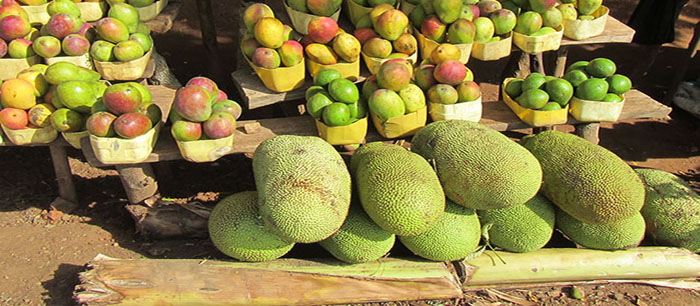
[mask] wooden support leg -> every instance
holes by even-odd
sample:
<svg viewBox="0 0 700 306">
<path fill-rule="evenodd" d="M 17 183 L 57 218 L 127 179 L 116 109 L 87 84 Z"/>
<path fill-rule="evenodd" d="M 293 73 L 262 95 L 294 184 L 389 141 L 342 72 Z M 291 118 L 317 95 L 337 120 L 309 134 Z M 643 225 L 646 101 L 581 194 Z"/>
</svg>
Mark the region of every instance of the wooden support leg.
<svg viewBox="0 0 700 306">
<path fill-rule="evenodd" d="M 566 65 L 568 53 L 568 47 L 564 46 L 563 46 L 558 49 L 557 53 L 557 57 L 554 74 L 555 77 L 560 78 L 564 76 Z"/>
<path fill-rule="evenodd" d="M 66 147 L 56 144 L 49 145 L 50 153 L 56 176 L 58 186 L 58 190 L 60 198 L 52 203 L 53 207 L 67 214 L 78 206 L 78 198 L 72 178 L 72 174 L 66 152 Z"/>
<path fill-rule="evenodd" d="M 589 123 L 583 124 L 575 125 L 575 134 L 595 144 L 599 144 L 599 135 L 600 123 Z"/>
<path fill-rule="evenodd" d="M 139 203 L 155 195 L 158 189 L 158 185 L 155 176 L 154 171 L 151 165 L 147 163 L 141 164 L 115 165 L 115 167 L 118 172 L 128 198 L 130 203 L 135 204 Z"/>
<path fill-rule="evenodd" d="M 523 78 L 530 74 L 530 59 L 529 54 L 519 51 L 516 56 L 511 56 L 503 71 L 501 79 L 504 79 L 510 77 Z"/>
<path fill-rule="evenodd" d="M 531 72 L 538 72 L 544 74 L 546 74 L 544 68 L 543 58 L 543 54 L 541 52 L 539 53 L 533 54 L 531 55 L 530 66 Z"/>
<path fill-rule="evenodd" d="M 202 36 L 203 41 L 206 48 L 210 55 L 219 50 L 218 49 L 217 36 L 214 23 L 214 16 L 212 10 L 211 0 L 197 0 L 196 3 L 201 28 Z"/>
</svg>

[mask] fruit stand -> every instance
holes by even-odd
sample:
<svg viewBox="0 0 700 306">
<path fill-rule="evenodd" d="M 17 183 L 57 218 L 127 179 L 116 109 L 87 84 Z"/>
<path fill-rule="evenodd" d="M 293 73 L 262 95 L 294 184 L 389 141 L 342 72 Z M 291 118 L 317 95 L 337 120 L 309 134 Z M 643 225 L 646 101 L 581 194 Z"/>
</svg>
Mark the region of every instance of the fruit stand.
<svg viewBox="0 0 700 306">
<path fill-rule="evenodd" d="M 600 121 L 668 118 L 671 108 L 632 88 L 629 80 L 613 90 L 614 62 L 602 58 L 567 66 L 568 46 L 631 42 L 635 31 L 610 16 L 603 33 L 583 40 L 561 39 L 553 75 L 544 80 L 543 52 L 511 51 L 502 83 L 474 82 L 474 73 L 466 67 L 473 43 L 439 44 L 417 29 L 383 30 L 381 37 L 393 36 L 387 49 L 365 50 L 351 33 L 352 25 L 340 8 L 321 18 L 290 17 L 292 1 L 269 1 L 243 13 L 242 0 L 232 4 L 242 23 L 235 39 L 237 69 L 230 74 L 247 110 L 276 105 L 293 110 L 286 117 L 236 121 L 243 110 L 204 75 L 190 79 L 184 87 L 171 75 L 165 62 L 151 46 L 143 47 L 135 29 L 113 44 L 129 42 L 142 52 L 136 56 L 116 50 L 102 60 L 90 52 L 95 64 L 118 67 L 106 72 L 71 66 L 88 77 L 51 82 L 54 91 L 30 93 L 61 110 L 66 120 L 49 123 L 65 137 L 40 146 L 49 146 L 60 196 L 51 207 L 69 212 L 78 202 L 65 147 L 76 147 L 91 167 L 116 168 L 130 204 L 126 206 L 140 232 L 156 237 L 208 237 L 221 252 L 242 262 L 189 259 L 158 260 L 148 259 L 121 260 L 98 254 L 81 274 L 73 296 L 80 304 L 239 304 L 306 305 L 459 298 L 467 291 L 493 288 L 592 283 L 629 282 L 696 288 L 700 269 L 700 256 L 673 241 L 667 245 L 680 247 L 640 246 L 639 221 L 632 226 L 617 221 L 640 220 L 644 237 L 644 192 L 657 194 L 645 199 L 657 205 L 664 194 L 616 155 L 597 145 Z M 231 153 L 252 157 L 257 191 L 242 192 L 222 199 L 215 209 L 185 203 L 183 211 L 157 216 L 161 199 L 154 165 L 170 161 L 211 162 Z M 541 204 L 545 214 L 529 207 L 520 220 L 548 219 L 548 238 L 538 247 L 520 251 L 496 242 L 500 224 L 487 221 L 489 212 Z M 555 222 L 596 227 L 615 226 L 636 230 L 629 243 L 616 235 L 601 245 L 590 245 L 562 226 L 557 228 L 563 238 L 579 248 L 543 248 L 553 234 Z M 317 243 L 337 259 L 279 259 L 297 243 Z M 405 2 L 360 16 L 357 22 L 407 22 Z M 205 47 L 215 55 L 216 39 L 209 0 L 197 1 Z M 170 31 L 182 3 L 168 1 L 162 13 L 145 23 L 155 34 Z M 572 101 L 601 103 L 618 107 L 613 119 L 581 118 Z M 387 247 L 372 255 L 349 255 L 361 239 Z M 535 124 L 522 113 L 557 111 L 561 120 Z M 547 86 L 558 81 L 567 83 L 570 92 L 561 107 Z M 580 95 L 573 97 L 574 86 L 564 76 L 568 68 L 586 75 Z M 396 240 L 421 259 L 387 257 Z M 84 87 L 89 104 L 74 103 L 67 84 Z M 584 82 L 605 83 L 601 98 L 588 98 Z M 517 143 L 499 132 L 532 130 L 536 131 Z M 117 17 L 96 23 L 101 39 L 112 40 L 103 23 L 123 23 Z M 297 40 L 290 25 L 308 22 L 308 36 Z M 541 90 L 547 97 L 530 106 L 525 91 Z M 580 138 L 553 130 L 555 125 L 573 125 Z M 123 77 L 131 64 L 146 70 L 141 76 Z M 357 45 L 354 56 L 335 43 L 342 34 L 348 40 L 337 44 Z M 387 100 L 388 110 L 362 104 L 365 100 Z M 376 230 L 367 238 L 353 232 L 353 227 Z M 13 130 L 44 128 L 33 120 Z M 561 36 L 565 28 L 560 26 L 542 36 Z M 510 31 L 505 37 L 520 41 L 524 35 Z M 69 112 L 85 120 L 81 123 L 70 122 Z M 411 217 L 394 218 L 395 208 Z M 281 39 L 266 39 L 267 28 Z M 341 141 L 328 140 L 331 128 Z M 433 79 L 426 87 L 419 73 Z M 380 37 L 367 37 L 366 41 L 379 44 Z M 598 182 L 604 186 L 592 191 L 586 189 Z M 597 228 L 582 235 L 597 237 Z M 396 185 L 392 177 L 411 182 Z M 338 153 L 340 144 L 352 152 Z M 688 186 L 687 197 L 698 196 Z M 82 132 L 82 139 L 65 135 Z M 608 61 L 613 68 L 601 73 Z M 404 37 L 407 47 L 395 43 Z M 554 158 L 547 155 L 564 147 Z M 14 146 L 6 138 L 1 146 Z M 8 109 L 33 109 L 3 105 Z M 598 176 L 598 168 L 610 173 Z M 308 192 L 315 196 L 300 200 Z M 604 101 L 611 95 L 619 100 Z"/>
</svg>

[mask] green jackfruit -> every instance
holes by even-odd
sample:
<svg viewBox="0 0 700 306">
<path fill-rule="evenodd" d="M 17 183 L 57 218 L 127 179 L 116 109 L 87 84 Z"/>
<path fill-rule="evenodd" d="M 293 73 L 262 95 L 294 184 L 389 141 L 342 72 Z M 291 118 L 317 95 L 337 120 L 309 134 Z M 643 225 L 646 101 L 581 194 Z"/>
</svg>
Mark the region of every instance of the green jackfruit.
<svg viewBox="0 0 700 306">
<path fill-rule="evenodd" d="M 468 208 L 479 209 L 494 209 L 523 204 L 537 194 L 542 180 L 542 171 L 536 158 L 525 149 L 502 134 L 481 124 L 459 120 L 433 122 L 417 132 L 412 141 L 412 150 L 435 164 L 438 175 L 448 198 L 454 202 Z"/>
<path fill-rule="evenodd" d="M 416 255 L 430 260 L 441 261 L 451 261 L 463 258 L 475 251 L 480 240 L 481 234 L 481 229 L 479 220 L 474 210 L 462 207 L 448 200 L 446 200 L 445 212 L 438 223 L 426 232 L 415 236 L 399 236 L 400 242 Z"/>
<path fill-rule="evenodd" d="M 680 178 L 668 172 L 652 169 L 635 169 L 646 186 L 646 200 L 641 212 L 647 224 L 647 232 L 657 241 L 664 244 L 686 248 L 694 252 L 700 252 L 700 196 L 693 190 L 691 186 Z"/>
<path fill-rule="evenodd" d="M 588 223 L 578 220 L 570 215 L 559 209 L 556 210 L 556 224 L 558 229 L 572 241 L 581 246 L 592 249 L 611 250 L 625 249 L 638 246 L 644 237 L 645 231 L 645 220 L 639 212 L 627 218 L 610 223 L 604 224 Z"/>
<path fill-rule="evenodd" d="M 342 225 L 347 215 L 351 197 L 351 178 L 344 162 L 339 153 L 329 144 L 321 138 L 306 136 L 282 135 L 263 141 L 255 151 L 253 159 L 253 170 L 257 189 L 259 193 L 259 210 L 267 229 L 286 240 L 295 242 L 310 243 L 321 241 L 336 232 Z"/>
<path fill-rule="evenodd" d="M 522 253 L 534 251 L 543 247 L 550 241 L 554 229 L 555 215 L 554 204 L 541 195 L 536 195 L 535 197 L 524 204 L 492 210 L 482 210 L 476 211 L 482 224 L 492 223 L 493 225 L 489 231 L 489 239 L 492 244 L 508 251 Z"/>
<path fill-rule="evenodd" d="M 324 240 L 319 242 L 321 246 L 339 260 L 349 263 L 360 263 L 377 260 L 387 254 L 393 246 L 395 241 L 395 235 L 382 229 L 372 221 L 368 215 L 363 211 L 361 207 L 353 204 L 350 209 L 348 216 L 345 222 L 338 232 L 332 236 Z"/>
<path fill-rule="evenodd" d="M 641 181 L 629 165 L 613 153 L 602 147 L 574 135 L 556 131 L 546 131 L 536 135 L 524 137 L 521 143 L 536 156 L 542 166 L 543 174 L 542 192 L 545 196 L 568 214 L 582 221 L 590 223 L 610 223 L 627 218 L 638 213 L 644 202 L 644 187 Z"/>
<path fill-rule="evenodd" d="M 420 156 L 398 146 L 380 143 L 363 146 L 354 153 L 351 162 L 351 168 L 355 168 L 354 179 L 360 201 L 365 211 L 377 225 L 386 230 L 397 235 L 412 236 L 426 231 L 436 224 L 444 212 L 445 202 L 444 194 L 437 176 L 430 165 Z"/>
<path fill-rule="evenodd" d="M 275 259 L 282 256 L 292 249 L 294 243 L 287 242 L 266 230 L 257 210 L 257 193 L 253 191 L 245 191 L 229 196 L 219 201 L 211 213 L 208 223 L 209 235 L 216 248 L 226 255 L 242 261 L 266 261 Z"/>
</svg>

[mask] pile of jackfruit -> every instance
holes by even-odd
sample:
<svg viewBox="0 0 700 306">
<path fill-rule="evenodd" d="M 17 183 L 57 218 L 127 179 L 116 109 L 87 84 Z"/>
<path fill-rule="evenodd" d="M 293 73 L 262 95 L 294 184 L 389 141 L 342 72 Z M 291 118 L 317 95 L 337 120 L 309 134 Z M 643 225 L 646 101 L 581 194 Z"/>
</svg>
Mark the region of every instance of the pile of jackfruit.
<svg viewBox="0 0 700 306">
<path fill-rule="evenodd" d="M 667 172 L 650 169 L 633 169 L 613 153 L 574 135 L 555 131 L 548 131 L 524 137 L 519 143 L 481 124 L 464 121 L 438 121 L 428 125 L 416 133 L 411 142 L 411 149 L 379 142 L 366 144 L 355 151 L 348 165 L 333 147 L 318 137 L 283 135 L 266 140 L 256 150 L 253 157 L 253 169 L 257 191 L 241 192 L 222 199 L 212 211 L 209 222 L 210 237 L 216 247 L 226 255 L 242 261 L 268 261 L 284 256 L 297 243 L 317 243 L 337 259 L 349 263 L 361 263 L 383 258 L 394 246 L 397 240 L 417 256 L 436 261 L 451 261 L 473 256 L 483 249 L 482 243 L 511 252 L 530 252 L 546 246 L 556 230 L 581 247 L 606 250 L 623 249 L 639 245 L 646 234 L 659 244 L 683 247 L 696 252 L 700 251 L 700 196 L 683 180 Z"/>
</svg>

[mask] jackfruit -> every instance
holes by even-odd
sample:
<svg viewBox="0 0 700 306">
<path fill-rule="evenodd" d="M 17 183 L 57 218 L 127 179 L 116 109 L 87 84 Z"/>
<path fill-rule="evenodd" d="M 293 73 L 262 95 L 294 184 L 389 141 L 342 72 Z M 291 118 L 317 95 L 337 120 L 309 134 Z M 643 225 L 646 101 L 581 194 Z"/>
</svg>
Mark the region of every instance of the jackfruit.
<svg viewBox="0 0 700 306">
<path fill-rule="evenodd" d="M 345 222 L 338 232 L 326 239 L 318 243 L 336 258 L 347 263 L 360 263 L 377 260 L 387 254 L 393 246 L 395 241 L 395 235 L 382 229 L 372 221 L 368 215 L 364 212 L 360 206 L 356 206 L 352 204 Z"/>
<path fill-rule="evenodd" d="M 481 210 L 477 211 L 481 224 L 485 224 L 492 223 L 493 225 L 489 231 L 489 239 L 492 244 L 508 251 L 522 253 L 534 251 L 543 247 L 549 242 L 554 230 L 555 214 L 554 205 L 542 195 L 536 195 L 535 197 L 524 204 L 492 210 Z"/>
<path fill-rule="evenodd" d="M 611 250 L 625 249 L 638 246 L 644 237 L 645 231 L 645 222 L 640 212 L 638 212 L 631 216 L 614 222 L 605 224 L 587 223 L 579 220 L 559 209 L 556 210 L 556 220 L 557 228 L 572 241 L 581 246 L 592 249 Z"/>
<path fill-rule="evenodd" d="M 613 153 L 602 147 L 574 135 L 556 131 L 546 131 L 535 135 L 527 136 L 521 141 L 524 147 L 531 151 L 540 162 L 543 172 L 542 192 L 545 196 L 568 214 L 579 220 L 590 223 L 610 223 L 630 217 L 638 213 L 644 202 L 644 187 L 641 181 L 629 165 Z"/>
<path fill-rule="evenodd" d="M 234 194 L 219 201 L 211 213 L 208 222 L 209 235 L 216 248 L 226 255 L 242 261 L 266 261 L 275 259 L 282 256 L 292 249 L 294 243 L 287 242 L 266 230 L 257 210 L 257 193 L 253 191 L 247 191 Z"/>
<path fill-rule="evenodd" d="M 380 143 L 363 146 L 354 153 L 350 164 L 355 170 L 354 180 L 362 206 L 366 212 L 375 223 L 385 230 L 398 235 L 410 236 L 419 234 L 426 231 L 438 222 L 445 209 L 445 200 L 443 191 L 437 176 L 430 165 L 420 156 L 398 146 Z"/>
<path fill-rule="evenodd" d="M 668 245 L 686 248 L 694 252 L 700 252 L 700 195 L 693 190 L 691 186 L 680 178 L 670 173 L 661 170 L 649 169 L 637 169 L 635 170 L 642 180 L 646 187 L 646 200 L 641 212 L 647 224 L 647 231 L 656 241 Z"/>
<path fill-rule="evenodd" d="M 263 141 L 255 151 L 253 159 L 253 170 L 258 194 L 259 211 L 268 230 L 288 241 L 307 243 L 317 242 L 330 236 L 341 227 L 347 215 L 351 197 L 351 177 L 341 156 L 333 147 L 321 138 L 308 136 L 281 135 Z"/>
<path fill-rule="evenodd" d="M 400 242 L 416 255 L 430 260 L 441 261 L 451 261 L 461 259 L 474 252 L 478 245 L 481 235 L 480 223 L 477 215 L 474 210 L 463 207 L 447 200 L 444 213 L 442 217 L 436 225 L 426 232 L 415 236 L 399 236 Z"/>
<path fill-rule="evenodd" d="M 479 209 L 494 209 L 523 204 L 537 194 L 542 180 L 542 171 L 536 158 L 526 150 L 500 133 L 481 124 L 459 120 L 433 122 L 417 132 L 412 141 L 412 150 L 429 161 L 433 161 L 441 183 L 448 198 L 454 202 L 468 208 Z"/>
</svg>

